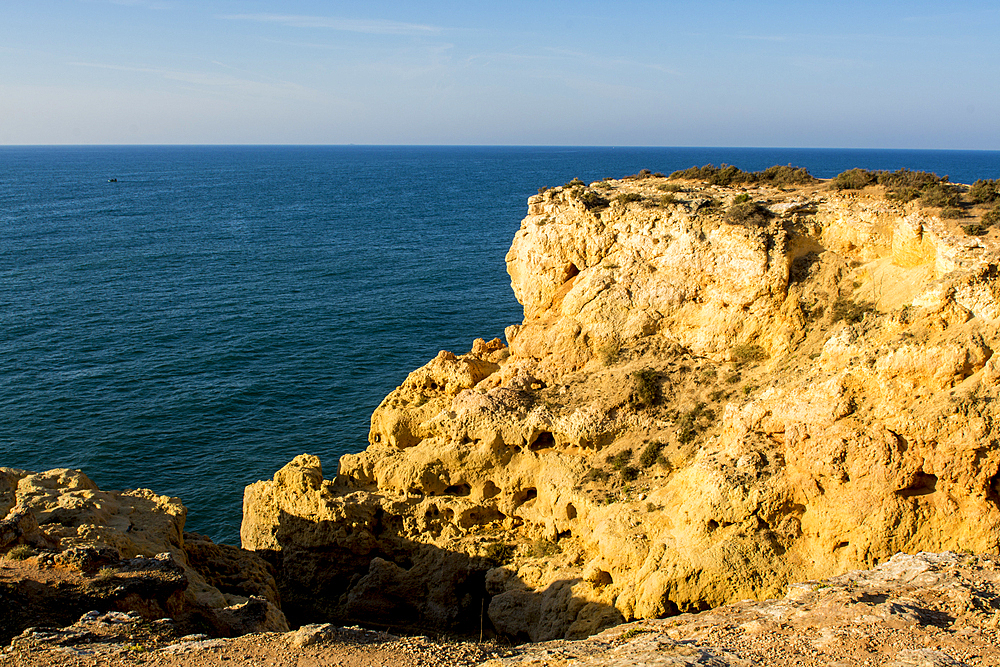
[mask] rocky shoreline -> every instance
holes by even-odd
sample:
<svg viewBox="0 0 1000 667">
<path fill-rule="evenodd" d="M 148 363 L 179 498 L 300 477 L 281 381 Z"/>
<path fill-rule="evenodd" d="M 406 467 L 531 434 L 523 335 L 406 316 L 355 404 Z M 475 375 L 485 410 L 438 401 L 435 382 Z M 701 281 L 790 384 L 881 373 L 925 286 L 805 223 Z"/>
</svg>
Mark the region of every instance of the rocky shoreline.
<svg viewBox="0 0 1000 667">
<path fill-rule="evenodd" d="M 525 310 L 524 322 L 506 330 L 507 342 L 477 340 L 465 355 L 445 351 L 409 376 L 375 411 L 367 450 L 343 457 L 333 475 L 308 453 L 246 489 L 240 549 L 185 532 L 183 503 L 148 491 L 102 492 L 80 471 L 56 470 L 40 473 L 0 468 L 0 632 L 14 652 L 49 641 L 28 627 L 71 628 L 90 612 L 136 614 L 145 623 L 170 617 L 170 631 L 142 629 L 154 654 L 182 637 L 286 636 L 289 628 L 326 623 L 517 642 L 586 641 L 523 649 L 513 656 L 477 652 L 475 660 L 597 664 L 608 651 L 636 664 L 757 664 L 764 656 L 738 638 L 765 627 L 805 664 L 825 651 L 813 630 L 842 638 L 872 599 L 886 605 L 916 580 L 980 581 L 972 594 L 981 613 L 993 618 L 993 559 L 950 552 L 993 553 L 1000 544 L 1000 442 L 994 425 L 1000 375 L 992 352 L 1000 342 L 1000 252 L 987 223 L 993 209 L 972 188 L 905 174 L 843 180 L 839 190 L 788 167 L 758 173 L 694 170 L 668 178 L 646 173 L 587 185 L 576 181 L 535 195 L 506 260 L 514 291 Z M 916 664 L 985 664 L 989 652 L 910 645 L 970 635 L 973 622 L 936 598 L 902 624 L 887 610 L 882 621 L 906 634 Z M 885 574 L 916 552 L 949 552 L 908 562 L 924 574 L 890 583 Z M 800 595 L 785 602 L 739 603 L 801 594 L 796 580 L 840 592 L 838 599 Z M 902 649 L 864 630 L 872 655 L 902 655 Z M 860 581 L 835 578 L 861 569 L 876 572 L 863 585 L 885 591 L 852 596 Z M 842 664 L 864 664 L 862 649 L 843 649 Z"/>
</svg>

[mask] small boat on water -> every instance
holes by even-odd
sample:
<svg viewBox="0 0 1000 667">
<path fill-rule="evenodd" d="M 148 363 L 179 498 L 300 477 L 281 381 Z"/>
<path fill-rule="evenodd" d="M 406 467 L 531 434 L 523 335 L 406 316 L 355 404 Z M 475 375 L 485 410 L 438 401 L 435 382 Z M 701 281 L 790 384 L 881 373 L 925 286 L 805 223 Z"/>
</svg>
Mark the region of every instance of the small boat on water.
<svg viewBox="0 0 1000 667">
<path fill-rule="evenodd" d="M 119 180 L 116 178 L 112 178 L 107 180 L 109 181 L 107 182 L 116 182 Z"/>
</svg>

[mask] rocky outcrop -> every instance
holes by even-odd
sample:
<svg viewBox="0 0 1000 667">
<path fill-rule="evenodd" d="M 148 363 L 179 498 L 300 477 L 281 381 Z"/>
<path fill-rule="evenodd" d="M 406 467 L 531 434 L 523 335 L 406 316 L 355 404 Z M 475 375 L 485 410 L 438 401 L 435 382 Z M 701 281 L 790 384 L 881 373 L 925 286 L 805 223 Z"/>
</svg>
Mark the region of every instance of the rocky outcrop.
<svg viewBox="0 0 1000 667">
<path fill-rule="evenodd" d="M 969 237 L 933 209 L 886 199 L 878 187 L 851 193 L 830 192 L 824 185 L 724 187 L 651 178 L 557 188 L 534 197 L 506 260 L 514 291 L 526 310 L 523 323 L 507 328 L 508 343 L 476 341 L 468 354 L 444 352 L 409 376 L 374 412 L 368 449 L 342 458 L 336 475 L 325 479 L 319 461 L 305 455 L 245 492 L 242 546 L 263 553 L 277 566 L 283 600 L 304 617 L 416 625 L 489 631 L 532 641 L 584 636 L 621 621 L 703 610 L 733 600 L 781 596 L 790 581 L 815 579 L 878 564 L 899 551 L 994 550 L 1000 541 L 1000 451 L 995 424 L 1000 377 L 994 357 L 1000 302 L 995 240 Z"/>
<path fill-rule="evenodd" d="M 39 473 L 0 467 L 0 554 L 4 554 L 0 575 L 0 640 L 5 641 L 28 626 L 63 626 L 91 611 L 135 612 L 147 620 L 171 618 L 181 630 L 207 631 L 218 636 L 287 629 L 287 623 L 278 606 L 278 590 L 266 564 L 257 555 L 182 532 L 187 511 L 177 498 L 161 496 L 144 489 L 120 492 L 103 491 L 79 470 L 60 469 Z"/>
<path fill-rule="evenodd" d="M 386 633 L 324 625 L 306 625 L 293 632 L 256 634 L 232 639 L 209 639 L 202 635 L 179 636 L 171 621 L 145 622 L 138 613 L 89 612 L 67 628 L 28 628 L 0 653 L 0 662 L 10 661 L 19 667 L 47 667 L 51 665 L 88 665 L 109 661 L 122 667 L 156 664 L 161 667 L 239 664 L 251 657 L 256 663 L 283 665 L 340 664 L 351 665 L 480 665 L 487 667 L 609 666 L 711 665 L 717 667 L 738 667 L 798 665 L 805 667 L 888 665 L 892 667 L 987 667 L 1000 662 L 1000 565 L 995 557 L 942 553 L 898 554 L 877 568 L 852 572 L 830 579 L 792 584 L 785 598 L 763 602 L 741 601 L 704 612 L 619 626 L 587 639 L 505 647 L 489 642 L 436 642 L 426 637 L 403 638 Z"/>
<path fill-rule="evenodd" d="M 876 664 L 894 667 L 963 667 L 994 665 L 1000 661 L 1000 566 L 995 557 L 980 557 L 950 553 L 899 554 L 875 569 L 851 572 L 828 580 L 792 584 L 785 598 L 763 602 L 747 601 L 726 605 L 710 611 L 624 625 L 583 641 L 557 641 L 519 647 L 512 655 L 491 663 L 496 667 L 524 667 L 572 664 L 582 667 L 613 666 L 710 665 L 714 667 L 748 667 L 752 665 L 798 665 L 802 667 L 850 667 Z"/>
</svg>

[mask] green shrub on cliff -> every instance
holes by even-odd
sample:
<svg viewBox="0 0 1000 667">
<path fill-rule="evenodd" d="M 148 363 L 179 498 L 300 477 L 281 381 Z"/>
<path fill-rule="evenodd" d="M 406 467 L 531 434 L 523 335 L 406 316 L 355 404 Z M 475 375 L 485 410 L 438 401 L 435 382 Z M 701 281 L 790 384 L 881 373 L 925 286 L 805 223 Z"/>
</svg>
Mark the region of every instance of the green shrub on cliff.
<svg viewBox="0 0 1000 667">
<path fill-rule="evenodd" d="M 584 205 L 589 210 L 594 210 L 607 207 L 609 205 L 609 201 L 605 198 L 592 190 L 585 190 L 580 197 L 580 198 Z"/>
<path fill-rule="evenodd" d="M 24 560 L 35 555 L 35 551 L 28 545 L 22 544 L 14 547 L 8 551 L 5 557 L 9 560 L 18 561 Z"/>
<path fill-rule="evenodd" d="M 622 470 L 631 460 L 633 453 L 629 447 L 616 454 L 610 455 L 606 458 L 606 462 L 612 466 L 616 470 Z"/>
<path fill-rule="evenodd" d="M 697 403 L 693 409 L 685 413 L 679 414 L 675 420 L 676 432 L 677 441 L 681 444 L 688 444 L 694 441 L 698 434 L 714 420 L 715 416 L 714 411 L 707 409 L 704 403 Z"/>
<path fill-rule="evenodd" d="M 582 481 L 585 483 L 590 481 L 601 482 L 606 482 L 610 476 L 608 472 L 600 468 L 592 468 L 583 476 Z"/>
<path fill-rule="evenodd" d="M 979 179 L 974 182 L 969 191 L 969 196 L 972 202 L 982 204 L 1000 201 L 1000 179 Z"/>
<path fill-rule="evenodd" d="M 711 185 L 728 186 L 738 184 L 768 184 L 776 186 L 781 186 L 812 183 L 817 180 L 805 169 L 799 167 L 776 165 L 757 172 L 745 172 L 734 166 L 723 164 L 719 167 L 708 164 L 702 167 L 694 166 L 684 170 L 675 171 L 670 175 L 669 179 L 699 180 Z"/>
<path fill-rule="evenodd" d="M 982 236 L 986 235 L 991 227 L 1000 222 L 1000 204 L 983 215 L 978 223 L 974 223 L 962 226 L 965 233 L 971 236 Z"/>
<path fill-rule="evenodd" d="M 956 208 L 961 205 L 960 196 L 960 192 L 956 186 L 943 182 L 937 182 L 926 186 L 921 190 L 920 197 L 920 204 L 927 206 Z"/>
<path fill-rule="evenodd" d="M 621 342 L 616 338 L 610 338 L 603 341 L 596 351 L 598 357 L 604 366 L 611 366 L 617 363 L 621 360 L 622 352 Z"/>
<path fill-rule="evenodd" d="M 694 166 L 684 170 L 679 170 L 672 173 L 669 179 L 697 180 L 705 182 L 711 185 L 729 185 L 735 183 L 744 183 L 749 179 L 750 175 L 734 166 L 723 164 L 719 167 L 709 164 L 700 167 Z"/>
<path fill-rule="evenodd" d="M 739 344 L 730 349 L 730 359 L 738 364 L 753 363 L 759 363 L 768 359 L 768 355 L 764 348 L 758 345 L 750 344 Z"/>
<path fill-rule="evenodd" d="M 752 172 L 755 178 L 755 182 L 762 183 L 766 183 L 777 186 L 796 185 L 803 185 L 812 183 L 817 180 L 804 168 L 799 167 L 776 165 L 759 172 Z"/>
<path fill-rule="evenodd" d="M 877 183 L 877 174 L 864 169 L 857 168 L 853 168 L 837 175 L 830 184 L 832 188 L 838 190 L 859 190 L 869 185 Z"/>
<path fill-rule="evenodd" d="M 665 462 L 661 454 L 664 443 L 657 441 L 651 441 L 645 446 L 640 455 L 639 460 L 640 465 L 644 468 L 648 468 L 659 462 Z"/>
<path fill-rule="evenodd" d="M 661 394 L 659 382 L 659 375 L 652 369 L 647 368 L 636 372 L 632 374 L 634 386 L 631 400 L 634 405 L 651 406 L 657 404 L 661 398 Z"/>
<path fill-rule="evenodd" d="M 1000 206 L 997 206 L 983 215 L 981 221 L 984 225 L 991 226 L 1000 223 Z"/>
<path fill-rule="evenodd" d="M 489 545 L 486 549 L 486 553 L 485 558 L 496 566 L 504 565 L 512 561 L 516 552 L 516 548 L 514 545 L 498 542 Z"/>
<path fill-rule="evenodd" d="M 853 324 L 862 321 L 867 314 L 877 312 L 873 304 L 869 302 L 855 302 L 846 297 L 839 297 L 835 302 L 831 308 L 831 312 L 832 322 L 837 322 L 843 320 Z"/>
<path fill-rule="evenodd" d="M 614 202 L 615 201 L 623 205 L 630 203 L 637 202 L 641 202 L 643 198 L 637 193 L 621 193 L 614 198 Z"/>
<path fill-rule="evenodd" d="M 538 539 L 531 543 L 530 556 L 536 558 L 544 558 L 553 556 L 561 553 L 561 547 L 556 543 L 546 539 Z"/>
<path fill-rule="evenodd" d="M 974 236 L 983 236 L 987 234 L 990 226 L 979 223 L 973 223 L 961 226 L 963 230 L 967 235 Z"/>
<path fill-rule="evenodd" d="M 727 211 L 724 218 L 725 222 L 732 225 L 757 226 L 764 225 L 773 215 L 766 207 L 757 202 L 744 201 L 733 205 Z"/>
<path fill-rule="evenodd" d="M 912 190 L 921 191 L 926 187 L 941 182 L 947 182 L 947 176 L 942 178 L 931 172 L 913 171 L 903 168 L 894 172 L 882 171 L 877 172 L 877 182 L 890 190 Z"/>
<path fill-rule="evenodd" d="M 925 205 L 942 206 L 955 206 L 958 202 L 958 190 L 947 183 L 948 179 L 929 172 L 913 171 L 904 168 L 893 172 L 883 170 L 871 171 L 864 169 L 854 168 L 837 175 L 833 180 L 830 187 L 837 190 L 858 189 L 875 184 L 884 186 L 887 190 L 887 197 L 900 201 L 909 201 L 926 195 L 926 201 L 922 201 Z"/>
</svg>

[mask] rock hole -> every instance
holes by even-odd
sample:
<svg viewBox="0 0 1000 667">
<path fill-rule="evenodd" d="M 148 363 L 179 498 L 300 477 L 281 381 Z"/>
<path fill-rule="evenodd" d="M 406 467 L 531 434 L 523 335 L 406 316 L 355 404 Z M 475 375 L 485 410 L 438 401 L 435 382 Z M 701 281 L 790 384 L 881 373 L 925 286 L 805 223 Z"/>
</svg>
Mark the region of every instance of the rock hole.
<svg viewBox="0 0 1000 667">
<path fill-rule="evenodd" d="M 571 263 L 564 268 L 564 277 L 563 282 L 568 281 L 579 275 L 580 271 L 579 267 L 576 266 L 575 263 Z"/>
<path fill-rule="evenodd" d="M 398 534 L 404 526 L 404 522 L 401 516 L 393 514 L 386 514 L 383 510 L 379 510 L 372 533 L 377 536 L 387 533 L 392 534 Z"/>
<path fill-rule="evenodd" d="M 494 508 L 482 507 L 474 507 L 463 512 L 458 520 L 458 524 L 461 528 L 466 529 L 476 526 L 488 524 L 497 521 L 501 521 L 505 516 Z"/>
<path fill-rule="evenodd" d="M 613 578 L 609 572 L 602 570 L 598 570 L 593 575 L 590 580 L 593 585 L 598 586 L 605 586 L 613 584 Z"/>
<path fill-rule="evenodd" d="M 483 499 L 489 499 L 495 497 L 500 494 L 501 491 L 499 487 L 491 481 L 487 480 L 483 487 L 482 494 Z"/>
<path fill-rule="evenodd" d="M 897 433 L 889 429 L 889 433 L 893 436 L 896 441 L 897 447 L 900 454 L 905 453 L 909 447 L 907 440 Z"/>
<path fill-rule="evenodd" d="M 895 492 L 899 497 L 910 497 L 928 495 L 934 493 L 936 489 L 936 484 L 938 480 L 937 476 L 921 471 L 915 474 L 908 486 Z"/>
<path fill-rule="evenodd" d="M 554 437 L 551 432 L 543 431 L 529 444 L 529 450 L 534 451 L 538 451 L 542 449 L 552 448 L 555 444 Z"/>
<path fill-rule="evenodd" d="M 537 490 L 534 488 L 527 488 L 529 489 L 524 489 L 516 493 L 514 497 L 514 507 L 517 508 L 529 501 L 534 500 L 537 496 Z"/>
<path fill-rule="evenodd" d="M 577 516 L 577 511 L 575 507 L 572 503 L 567 503 L 565 510 L 566 520 L 574 520 Z"/>
<path fill-rule="evenodd" d="M 656 617 L 661 618 L 666 618 L 679 615 L 681 611 L 677 604 L 676 604 L 667 597 L 665 595 L 662 600 L 662 605 L 663 611 Z M 689 609 L 684 611 L 690 611 Z"/>
<path fill-rule="evenodd" d="M 444 495 L 461 496 L 467 496 L 471 494 L 471 486 L 465 482 L 459 484 L 447 486 L 444 490 Z"/>
<path fill-rule="evenodd" d="M 988 482 L 986 492 L 987 498 L 996 505 L 1000 505 L 1000 471 L 999 471 L 991 477 Z"/>
<path fill-rule="evenodd" d="M 839 550 L 848 546 L 850 542 L 844 541 L 843 541 L 836 544 L 833 549 L 835 551 Z"/>
<path fill-rule="evenodd" d="M 707 524 L 707 528 L 709 532 L 712 532 L 719 528 L 719 523 L 713 519 L 714 520 L 709 520 Z"/>
</svg>

